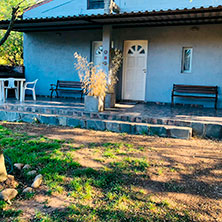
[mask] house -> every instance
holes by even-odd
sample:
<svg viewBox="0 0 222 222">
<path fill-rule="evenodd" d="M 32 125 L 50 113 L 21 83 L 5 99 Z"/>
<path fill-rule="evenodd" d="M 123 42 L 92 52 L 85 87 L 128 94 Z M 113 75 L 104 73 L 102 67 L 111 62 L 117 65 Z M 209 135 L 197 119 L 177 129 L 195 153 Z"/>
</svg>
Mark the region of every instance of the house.
<svg viewBox="0 0 222 222">
<path fill-rule="evenodd" d="M 150 102 L 170 102 L 173 84 L 213 85 L 219 87 L 219 107 L 222 107 L 221 89 L 222 85 L 222 5 L 222 0 L 116 0 L 69 0 L 46 0 L 28 9 L 24 14 L 23 19 L 15 22 L 14 31 L 24 32 L 24 62 L 27 80 L 39 79 L 37 90 L 37 95 L 49 95 L 50 84 L 60 80 L 78 80 L 78 73 L 74 68 L 74 59 L 73 54 L 77 52 L 98 64 L 102 64 L 105 71 L 109 71 L 109 53 L 111 46 L 122 50 L 124 57 L 123 66 L 119 73 L 119 81 L 116 91 L 118 100 L 130 100 Z M 209 106 L 215 105 L 210 101 L 193 100 L 178 98 L 176 102 L 202 104 Z M 0 29 L 6 29 L 9 21 L 0 21 Z"/>
</svg>

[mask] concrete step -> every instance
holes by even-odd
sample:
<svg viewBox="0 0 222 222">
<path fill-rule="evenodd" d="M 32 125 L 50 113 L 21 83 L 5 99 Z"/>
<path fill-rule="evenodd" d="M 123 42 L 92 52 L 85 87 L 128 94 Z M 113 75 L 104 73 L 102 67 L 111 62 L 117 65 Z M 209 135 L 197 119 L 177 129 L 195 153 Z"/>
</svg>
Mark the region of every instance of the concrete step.
<svg viewBox="0 0 222 222">
<path fill-rule="evenodd" d="M 222 139 L 222 125 L 221 123 L 205 121 L 198 121 L 182 119 L 173 119 L 165 117 L 155 118 L 148 116 L 140 116 L 133 114 L 125 114 L 122 112 L 114 113 L 116 112 L 106 112 L 98 113 L 86 112 L 81 109 L 75 109 L 68 107 L 62 106 L 58 107 L 46 105 L 45 104 L 42 106 L 38 104 L 28 104 L 23 105 L 17 104 L 0 104 L 0 110 L 15 112 L 21 112 L 25 113 L 27 112 L 32 114 L 51 115 L 55 115 L 67 117 L 71 117 L 75 119 L 81 118 L 99 120 L 103 121 L 107 120 L 112 121 L 119 121 L 123 122 L 132 123 L 132 124 L 137 123 L 155 125 L 159 125 L 185 127 L 192 128 L 193 136 L 204 138 L 218 139 Z"/>
<path fill-rule="evenodd" d="M 13 122 L 20 121 L 32 123 L 33 122 L 37 122 L 45 124 L 54 125 L 59 125 L 73 127 L 77 127 L 81 128 L 105 131 L 105 130 L 119 133 L 127 133 L 132 134 L 145 135 L 165 137 L 183 139 L 189 139 L 192 135 L 192 128 L 186 127 L 152 124 L 142 123 L 138 123 L 125 121 L 96 119 L 84 116 L 80 117 L 76 116 L 70 116 L 50 114 L 40 114 L 29 112 L 10 111 L 4 110 L 0 110 L 0 121 L 6 121 Z"/>
<path fill-rule="evenodd" d="M 28 112 L 40 114 L 51 114 L 64 116 L 81 117 L 91 118 L 96 119 L 107 120 L 126 121 L 126 122 L 145 123 L 151 124 L 166 125 L 178 126 L 187 127 L 192 127 L 192 123 L 193 121 L 181 119 L 182 120 L 177 120 L 166 117 L 155 118 L 148 116 L 139 116 L 132 113 L 133 114 L 125 114 L 122 112 L 111 112 L 107 111 L 100 113 L 87 112 L 80 109 L 73 108 L 67 107 L 61 107 L 49 106 L 43 105 L 45 106 L 35 105 L 31 104 L 31 105 L 6 104 L 2 104 L 0 107 L 1 110 L 9 111 L 22 112 Z"/>
</svg>

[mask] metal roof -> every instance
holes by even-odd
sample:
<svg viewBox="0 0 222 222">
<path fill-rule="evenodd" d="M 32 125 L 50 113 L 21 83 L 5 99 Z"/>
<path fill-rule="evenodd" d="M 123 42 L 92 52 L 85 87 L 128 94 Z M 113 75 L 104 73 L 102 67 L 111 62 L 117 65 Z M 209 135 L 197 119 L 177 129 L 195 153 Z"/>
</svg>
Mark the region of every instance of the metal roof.
<svg viewBox="0 0 222 222">
<path fill-rule="evenodd" d="M 207 24 L 222 24 L 222 7 L 221 5 L 217 7 L 200 8 L 168 10 L 166 11 L 161 10 L 159 11 L 155 11 L 135 12 L 115 14 L 82 15 L 75 16 L 42 18 L 16 20 L 13 30 L 16 31 L 26 32 L 41 31 L 46 31 L 69 30 L 80 29 L 101 28 L 105 25 L 111 25 L 115 28 L 132 27 L 141 27 L 145 26 L 149 27 L 162 26 L 194 25 Z M 9 21 L 0 21 L 0 29 L 7 29 Z"/>
</svg>

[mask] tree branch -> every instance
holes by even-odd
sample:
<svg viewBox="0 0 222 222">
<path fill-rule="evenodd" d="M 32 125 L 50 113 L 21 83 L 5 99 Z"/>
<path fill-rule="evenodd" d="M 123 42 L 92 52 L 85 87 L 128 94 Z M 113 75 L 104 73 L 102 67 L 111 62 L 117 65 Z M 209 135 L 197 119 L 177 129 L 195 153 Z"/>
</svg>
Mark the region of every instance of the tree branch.
<svg viewBox="0 0 222 222">
<path fill-rule="evenodd" d="M 19 4 L 18 6 L 12 8 L 12 16 L 10 22 L 10 23 L 6 32 L 2 39 L 0 41 L 0 46 L 2 46 L 8 38 L 13 28 L 15 20 L 16 20 L 17 16 L 17 11 L 18 13 L 20 6 L 19 8 Z"/>
</svg>

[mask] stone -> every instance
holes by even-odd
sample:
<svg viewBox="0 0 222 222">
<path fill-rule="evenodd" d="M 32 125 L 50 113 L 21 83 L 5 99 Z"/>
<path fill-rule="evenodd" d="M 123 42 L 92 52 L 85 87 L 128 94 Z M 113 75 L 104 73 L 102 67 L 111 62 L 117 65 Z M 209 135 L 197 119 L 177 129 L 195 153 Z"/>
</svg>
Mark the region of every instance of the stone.
<svg viewBox="0 0 222 222">
<path fill-rule="evenodd" d="M 80 122 L 80 120 L 76 118 L 77 119 L 71 118 L 67 118 L 67 126 L 72 127 L 79 127 L 80 128 L 81 127 Z"/>
<path fill-rule="evenodd" d="M 104 131 L 106 129 L 105 122 L 104 122 L 100 120 L 88 120 L 86 121 L 87 127 L 87 129 L 90 129 Z"/>
<path fill-rule="evenodd" d="M 23 192 L 24 193 L 32 193 L 33 192 L 33 188 L 29 187 L 28 187 L 24 189 Z"/>
<path fill-rule="evenodd" d="M 204 123 L 196 122 L 192 122 L 191 127 L 193 131 L 193 135 L 199 137 L 203 137 L 204 133 Z"/>
<path fill-rule="evenodd" d="M 5 180 L 5 185 L 9 188 L 16 188 L 19 184 L 15 179 L 13 175 L 8 175 L 6 182 Z"/>
<path fill-rule="evenodd" d="M 19 192 L 15 189 L 7 189 L 3 190 L 0 194 L 0 199 L 9 202 L 7 203 L 11 203 L 10 201 L 16 197 L 18 193 Z"/>
<path fill-rule="evenodd" d="M 148 135 L 149 133 L 149 126 L 147 125 L 135 125 L 135 129 L 136 133 L 137 134 L 141 135 L 144 134 Z"/>
<path fill-rule="evenodd" d="M 5 121 L 7 117 L 6 118 L 7 114 L 6 111 L 0 111 L 0 119 L 1 121 Z"/>
<path fill-rule="evenodd" d="M 31 170 L 33 171 L 30 171 L 26 174 L 29 176 L 31 176 L 36 175 L 37 171 L 35 170 Z"/>
<path fill-rule="evenodd" d="M 165 127 L 161 126 L 150 126 L 149 131 L 149 135 L 153 136 L 166 137 L 167 137 L 167 131 Z"/>
<path fill-rule="evenodd" d="M 68 125 L 67 124 L 67 117 L 60 117 L 62 116 L 58 117 L 59 123 L 59 125 L 64 126 Z"/>
<path fill-rule="evenodd" d="M 31 166 L 28 164 L 27 164 L 21 169 L 26 170 L 31 169 Z"/>
<path fill-rule="evenodd" d="M 5 165 L 5 161 L 3 153 L 1 151 L 0 158 L 0 182 L 3 182 L 7 180 L 7 173 Z"/>
<path fill-rule="evenodd" d="M 185 139 L 190 139 L 190 138 L 192 135 L 192 128 L 189 128 L 182 127 L 178 128 L 175 128 L 169 129 L 168 134 L 169 132 L 168 136 L 172 137 L 170 138 Z"/>
<path fill-rule="evenodd" d="M 25 164 L 19 163 L 15 163 L 14 166 L 17 170 L 22 170 L 22 169 L 24 165 Z"/>
<path fill-rule="evenodd" d="M 120 124 L 117 122 L 113 122 L 109 121 L 111 122 L 106 122 L 106 128 L 108 131 L 115 132 L 119 133 L 120 131 Z"/>
<path fill-rule="evenodd" d="M 43 180 L 43 176 L 40 174 L 36 176 L 31 186 L 33 188 L 38 188 L 41 184 Z"/>
<path fill-rule="evenodd" d="M 120 125 L 120 129 L 121 133 L 128 133 L 128 134 L 132 133 L 133 129 L 132 131 L 133 125 L 129 123 L 121 123 Z"/>
<path fill-rule="evenodd" d="M 71 127 L 80 128 L 85 128 L 86 125 L 85 120 L 76 118 L 67 118 L 67 126 Z"/>
<path fill-rule="evenodd" d="M 21 116 L 21 120 L 24 122 L 32 123 L 36 120 L 34 119 L 38 117 L 37 116 L 36 114 L 29 114 L 31 113 L 27 114 L 23 113 L 19 116 Z M 29 112 L 31 112 L 30 110 Z"/>
<path fill-rule="evenodd" d="M 221 139 L 222 137 L 222 125 L 216 124 L 206 124 L 205 126 L 206 128 L 205 137 L 210 138 L 217 139 Z"/>
<path fill-rule="evenodd" d="M 42 115 L 40 121 L 41 123 L 45 124 L 58 126 L 59 125 L 59 121 L 58 117 L 54 116 L 50 116 Z"/>
<path fill-rule="evenodd" d="M 7 118 L 4 120 L 11 122 L 15 122 L 20 120 L 20 114 L 16 112 L 5 112 L 7 113 L 6 116 Z"/>
</svg>

